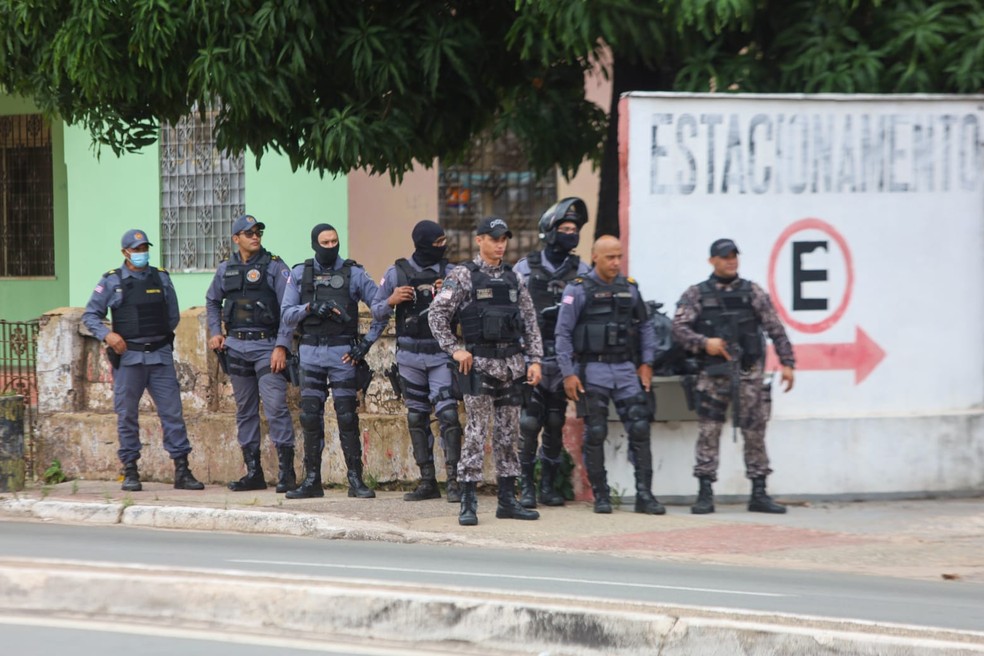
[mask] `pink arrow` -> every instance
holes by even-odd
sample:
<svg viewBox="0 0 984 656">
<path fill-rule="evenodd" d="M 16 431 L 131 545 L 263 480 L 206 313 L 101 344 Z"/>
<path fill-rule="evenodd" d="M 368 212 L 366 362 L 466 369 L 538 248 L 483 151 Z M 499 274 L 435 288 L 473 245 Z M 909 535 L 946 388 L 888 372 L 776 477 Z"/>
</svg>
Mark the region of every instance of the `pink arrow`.
<svg viewBox="0 0 984 656">
<path fill-rule="evenodd" d="M 867 377 L 884 358 L 886 354 L 858 325 L 854 342 L 829 344 L 815 343 L 794 345 L 797 370 L 808 371 L 855 370 L 855 385 L 864 381 Z M 770 344 L 767 360 L 767 369 L 773 369 L 780 366 L 773 348 Z"/>
</svg>

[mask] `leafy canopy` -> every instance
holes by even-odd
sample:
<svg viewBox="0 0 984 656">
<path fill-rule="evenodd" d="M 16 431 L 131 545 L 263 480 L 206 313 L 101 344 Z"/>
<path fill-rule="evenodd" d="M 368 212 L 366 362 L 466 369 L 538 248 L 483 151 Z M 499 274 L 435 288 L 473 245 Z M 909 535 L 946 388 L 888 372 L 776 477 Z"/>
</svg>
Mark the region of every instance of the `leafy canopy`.
<svg viewBox="0 0 984 656">
<path fill-rule="evenodd" d="M 358 168 L 399 178 L 417 162 L 429 165 L 437 156 L 454 162 L 483 134 L 516 133 L 539 173 L 556 167 L 571 176 L 585 158 L 601 162 L 607 126 L 606 112 L 584 99 L 584 75 L 610 51 L 617 81 L 620 63 L 648 72 L 642 84 L 651 89 L 777 92 L 974 92 L 984 87 L 984 0 L 686 0 L 641 2 L 637 0 L 107 0 L 0 0 L 0 86 L 33 99 L 43 111 L 88 128 L 96 139 L 118 153 L 137 150 L 155 141 L 160 121 L 174 122 L 195 108 L 218 107 L 217 136 L 219 147 L 235 152 L 252 151 L 258 159 L 269 149 L 287 156 L 293 167 L 339 174 Z"/>
</svg>

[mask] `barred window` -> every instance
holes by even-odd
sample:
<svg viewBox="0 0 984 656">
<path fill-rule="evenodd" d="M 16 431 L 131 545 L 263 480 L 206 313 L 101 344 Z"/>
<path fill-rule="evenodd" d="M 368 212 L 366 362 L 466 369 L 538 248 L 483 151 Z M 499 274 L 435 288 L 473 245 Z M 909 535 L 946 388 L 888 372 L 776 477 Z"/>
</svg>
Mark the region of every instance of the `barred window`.
<svg viewBox="0 0 984 656">
<path fill-rule="evenodd" d="M 491 215 L 500 216 L 506 220 L 513 235 L 505 257 L 506 261 L 513 262 L 539 247 L 537 224 L 542 213 L 557 200 L 556 174 L 551 173 L 543 177 L 535 176 L 517 139 L 512 134 L 496 140 L 485 139 L 476 144 L 462 164 L 451 166 L 439 165 L 439 222 L 445 230 L 448 240 L 448 258 L 452 261 L 461 261 L 472 258 L 478 253 L 474 237 L 477 220 Z"/>
<path fill-rule="evenodd" d="M 51 134 L 50 124 L 39 114 L 0 116 L 0 277 L 55 276 Z"/>
<path fill-rule="evenodd" d="M 215 269 L 220 261 L 228 257 L 230 249 L 229 231 L 235 218 L 245 213 L 245 176 L 243 155 L 230 157 L 216 149 L 214 135 L 216 111 L 205 112 L 204 119 L 196 110 L 173 125 L 162 125 L 160 143 L 161 209 L 161 262 L 164 267 L 174 270 L 190 271 Z"/>
</svg>

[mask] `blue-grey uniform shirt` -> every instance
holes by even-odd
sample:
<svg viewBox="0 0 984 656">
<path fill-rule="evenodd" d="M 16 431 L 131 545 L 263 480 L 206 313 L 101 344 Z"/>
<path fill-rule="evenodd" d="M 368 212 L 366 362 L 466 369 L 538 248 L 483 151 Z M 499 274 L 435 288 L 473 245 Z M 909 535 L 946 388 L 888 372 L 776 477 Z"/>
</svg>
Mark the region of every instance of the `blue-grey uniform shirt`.
<svg viewBox="0 0 984 656">
<path fill-rule="evenodd" d="M 210 335 L 223 335 L 221 313 L 224 296 L 222 284 L 228 261 L 224 261 L 219 264 L 212 282 L 206 293 L 206 305 L 208 325 Z M 290 278 L 290 269 L 280 258 L 271 260 L 266 269 L 267 284 L 274 290 L 279 303 L 283 306 L 285 294 Z M 293 331 L 281 321 L 279 327 L 275 346 L 282 346 L 290 351 Z M 241 351 L 253 343 L 229 335 L 226 340 L 226 347 Z M 240 252 L 236 250 L 229 258 L 236 264 L 241 262 Z M 262 250 L 249 259 L 246 264 L 261 257 L 266 251 Z M 262 345 L 267 340 L 259 340 Z"/>
<path fill-rule="evenodd" d="M 378 294 L 371 307 L 373 320 L 387 322 L 395 309 L 388 304 L 388 298 L 399 285 L 398 271 L 395 265 L 391 265 L 386 271 L 381 281 Z M 446 277 L 448 272 L 452 270 L 456 265 L 452 263 L 447 263 L 443 272 L 439 271 L 440 263 L 436 263 L 428 267 L 423 267 L 416 263 L 411 256 L 407 258 L 410 267 L 416 271 L 430 270 L 439 274 L 442 278 Z M 423 341 L 412 337 L 400 336 L 397 341 L 401 343 L 410 343 Z M 426 316 L 422 319 L 426 321 Z"/>
<path fill-rule="evenodd" d="M 572 338 L 573 332 L 585 304 L 585 294 L 583 285 L 571 283 L 564 289 L 555 332 L 557 356 L 562 375 L 566 377 L 577 374 Z M 640 331 L 642 364 L 651 364 L 655 356 L 655 332 L 651 322 L 644 321 L 637 327 Z M 644 307 L 643 300 L 636 284 L 629 284 L 634 302 Z M 593 269 L 586 276 L 598 282 L 602 282 Z M 630 277 L 630 283 L 635 282 Z"/>
<path fill-rule="evenodd" d="M 97 339 L 103 341 L 111 331 L 103 322 L 111 309 L 119 308 L 123 301 L 123 287 L 120 275 L 114 270 L 103 275 L 93 292 L 82 316 L 82 322 Z M 139 364 L 168 364 L 173 362 L 171 345 L 166 345 L 159 349 L 147 352 L 128 350 L 121 355 L 121 367 Z M 158 269 L 165 296 L 169 327 L 172 333 L 180 322 L 180 312 L 174 286 L 166 270 Z M 130 270 L 124 262 L 119 269 L 123 279 L 130 277 L 145 279 L 150 275 L 151 267 L 135 271 Z M 136 343 L 150 343 L 164 339 L 165 335 L 127 340 Z"/>
<path fill-rule="evenodd" d="M 287 328 L 293 330 L 309 313 L 308 304 L 300 302 L 304 263 L 293 266 L 282 302 L 281 329 Z M 379 288 L 361 266 L 352 266 L 349 289 L 351 300 L 361 301 L 371 307 L 379 292 Z M 375 342 L 387 325 L 388 320 L 377 320 L 374 316 L 365 339 L 370 342 Z M 313 263 L 315 276 L 328 270 L 315 259 Z M 330 270 L 340 270 L 345 260 L 339 256 Z"/>
</svg>

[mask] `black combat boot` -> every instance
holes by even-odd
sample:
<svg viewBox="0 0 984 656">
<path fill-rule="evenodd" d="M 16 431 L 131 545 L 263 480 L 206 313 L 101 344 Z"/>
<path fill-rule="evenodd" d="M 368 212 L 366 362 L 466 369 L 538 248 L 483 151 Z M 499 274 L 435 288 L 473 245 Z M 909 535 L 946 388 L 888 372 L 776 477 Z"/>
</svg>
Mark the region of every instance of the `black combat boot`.
<svg viewBox="0 0 984 656">
<path fill-rule="evenodd" d="M 533 462 L 525 462 L 521 463 L 521 471 L 522 473 L 520 487 L 520 503 L 524 508 L 533 509 L 537 508 L 535 478 L 535 461 Z"/>
<path fill-rule="evenodd" d="M 477 503 L 476 482 L 463 482 L 461 485 L 461 503 L 459 515 L 459 525 L 466 526 L 474 526 L 478 524 L 477 513 Z"/>
<path fill-rule="evenodd" d="M 358 459 L 346 457 L 347 473 L 347 479 L 349 484 L 348 497 L 367 498 L 375 498 L 375 492 L 366 485 L 363 480 L 363 464 L 360 456 Z"/>
<path fill-rule="evenodd" d="M 450 503 L 457 503 L 461 501 L 462 497 L 462 490 L 461 485 L 457 479 L 457 462 L 452 463 L 449 461 L 446 465 L 446 472 L 447 476 L 446 491 L 447 501 Z"/>
<path fill-rule="evenodd" d="M 652 470 L 637 470 L 635 475 L 636 483 L 636 493 L 634 511 L 638 513 L 656 515 L 662 515 L 666 512 L 665 508 L 654 496 L 651 491 L 652 474 Z"/>
<path fill-rule="evenodd" d="M 124 464 L 124 479 L 121 488 L 122 491 L 134 492 L 143 490 L 139 475 L 137 463 L 136 461 Z"/>
<path fill-rule="evenodd" d="M 563 506 L 565 502 L 563 495 L 558 492 L 555 487 L 556 476 L 558 471 L 559 465 L 545 460 L 541 460 L 541 478 L 539 488 L 539 502 L 546 506 Z"/>
<path fill-rule="evenodd" d="M 258 445 L 242 447 L 243 459 L 247 469 L 245 476 L 237 481 L 230 482 L 227 486 L 229 490 L 236 492 L 258 490 L 264 489 L 267 487 L 261 465 L 260 458 L 260 450 Z"/>
<path fill-rule="evenodd" d="M 418 501 L 432 499 L 437 499 L 441 497 L 440 491 L 437 484 L 435 467 L 434 463 L 431 463 L 420 466 L 421 478 L 415 490 L 407 493 L 403 497 L 405 501 Z"/>
<path fill-rule="evenodd" d="M 515 477 L 498 477 L 498 502 L 496 513 L 497 518 L 528 520 L 535 520 L 539 518 L 539 514 L 537 511 L 525 508 L 516 498 L 515 485 L 516 481 Z"/>
<path fill-rule="evenodd" d="M 296 478 L 296 473 L 294 467 L 295 450 L 293 446 L 278 446 L 277 450 L 279 465 L 279 473 L 276 488 L 276 493 L 283 493 L 295 489 L 297 485 Z"/>
<path fill-rule="evenodd" d="M 187 454 L 174 459 L 175 474 L 174 489 L 193 490 L 203 490 L 205 486 L 195 478 L 189 468 Z"/>
<path fill-rule="evenodd" d="M 606 484 L 602 483 L 600 484 L 592 484 L 592 489 L 594 497 L 594 505 L 593 512 L 599 514 L 611 514 L 613 511 L 613 506 L 611 501 L 609 488 Z"/>
<path fill-rule="evenodd" d="M 712 478 L 703 476 L 698 478 L 700 482 L 699 491 L 696 502 L 691 509 L 692 514 L 709 514 L 715 512 L 714 499 L 712 485 Z"/>
<path fill-rule="evenodd" d="M 752 479 L 752 494 L 748 506 L 748 511 L 765 513 L 778 514 L 786 513 L 786 507 L 775 502 L 766 492 L 766 481 L 765 477 Z"/>
<path fill-rule="evenodd" d="M 287 492 L 284 498 L 291 499 L 316 498 L 324 497 L 324 491 L 322 483 L 321 474 L 323 439 L 320 433 L 305 430 L 304 435 L 304 453 L 303 462 L 305 470 L 305 477 L 298 487 Z"/>
</svg>

